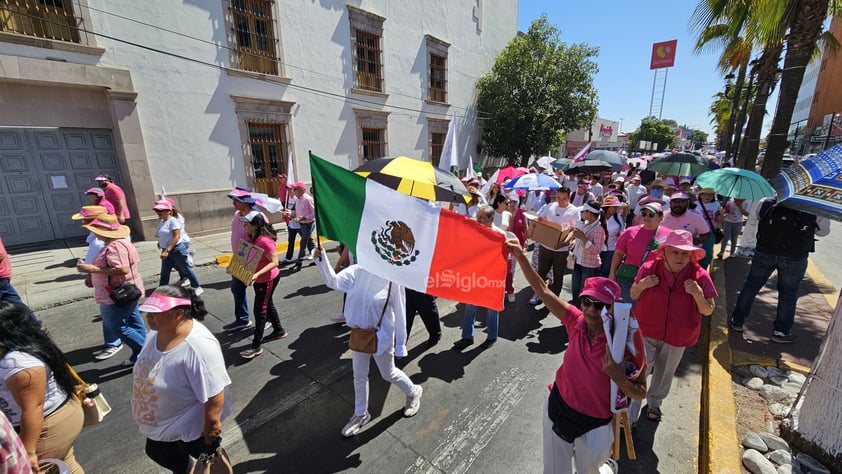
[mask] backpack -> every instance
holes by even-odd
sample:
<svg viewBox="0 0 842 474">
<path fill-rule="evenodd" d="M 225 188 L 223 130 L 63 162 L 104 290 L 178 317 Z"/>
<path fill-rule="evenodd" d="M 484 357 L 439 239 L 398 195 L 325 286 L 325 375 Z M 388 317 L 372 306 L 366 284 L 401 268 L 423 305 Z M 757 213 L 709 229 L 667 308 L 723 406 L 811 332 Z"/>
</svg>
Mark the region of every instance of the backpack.
<svg viewBox="0 0 842 474">
<path fill-rule="evenodd" d="M 764 247 L 784 252 L 790 252 L 797 249 L 802 249 L 809 253 L 813 249 L 815 226 L 816 219 L 814 215 L 778 205 L 772 202 L 766 202 L 761 207 L 758 225 L 757 240 L 758 247 Z M 809 246 L 805 245 L 809 242 Z"/>
</svg>

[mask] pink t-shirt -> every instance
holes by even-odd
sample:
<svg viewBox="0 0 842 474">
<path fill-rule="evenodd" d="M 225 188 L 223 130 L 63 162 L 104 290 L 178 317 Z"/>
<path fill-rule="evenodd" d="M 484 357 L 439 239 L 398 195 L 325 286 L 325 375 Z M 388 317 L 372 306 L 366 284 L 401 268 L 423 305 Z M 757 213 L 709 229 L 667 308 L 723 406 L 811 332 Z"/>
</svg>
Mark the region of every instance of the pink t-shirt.
<svg viewBox="0 0 842 474">
<path fill-rule="evenodd" d="M 719 295 L 708 272 L 692 261 L 677 275 L 666 269 L 663 258 L 659 256 L 656 260 L 645 263 L 638 272 L 636 281 L 653 274 L 659 278 L 659 285 L 644 290 L 632 311 L 639 322 L 640 329 L 644 336 L 678 347 L 685 347 L 695 345 L 700 334 L 701 322 L 701 315 L 693 298 L 684 288 L 684 280 L 695 280 L 701 287 L 705 298 L 714 298 Z"/>
<path fill-rule="evenodd" d="M 625 254 L 624 263 L 636 266 L 640 266 L 645 252 L 650 243 L 656 230 L 645 230 L 642 226 L 638 225 L 626 229 L 620 236 L 615 249 Z M 657 239 L 659 243 L 663 243 L 672 230 L 661 224 L 658 229 L 658 235 Z M 647 261 L 655 259 L 655 251 L 650 251 L 647 257 Z"/>
<path fill-rule="evenodd" d="M 0 240 L 0 278 L 7 279 L 11 279 L 12 273 L 11 265 L 9 259 L 9 255 L 8 255 L 1 239 Z"/>
<path fill-rule="evenodd" d="M 603 331 L 589 341 L 587 335 L 587 328 L 582 311 L 570 304 L 562 322 L 567 331 L 569 340 L 562 364 L 557 371 L 555 381 L 562 399 L 575 410 L 589 416 L 599 418 L 607 418 L 612 416 L 610 390 L 610 379 L 603 370 L 602 360 L 606 352 L 608 342 Z M 641 332 L 637 331 L 634 335 L 634 342 L 639 354 L 643 355 L 644 347 Z M 641 366 L 639 373 L 646 375 L 645 360 L 642 356 L 638 362 Z"/>
<path fill-rule="evenodd" d="M 123 275 L 107 275 L 99 273 L 92 273 L 91 278 L 95 293 L 95 299 L 98 304 L 114 304 L 108 294 L 114 289 L 125 282 L 134 283 L 143 294 L 145 292 L 142 280 L 138 272 L 139 256 L 134 246 L 127 239 L 116 239 L 106 245 L 97 255 L 92 264 L 101 268 L 107 267 L 130 268 L 129 274 Z"/>
<path fill-rule="evenodd" d="M 261 235 L 252 243 L 259 248 L 263 249 L 263 253 L 257 266 L 258 271 L 271 262 L 271 256 L 276 254 L 276 242 L 268 236 Z M 265 283 L 274 280 L 278 275 L 280 271 L 278 267 L 276 266 L 267 273 L 262 274 L 255 281 L 258 283 Z"/>
<path fill-rule="evenodd" d="M 112 213 L 114 212 L 114 209 L 118 208 L 120 200 L 125 201 L 125 193 L 120 187 L 113 183 L 109 183 L 103 190 L 105 200 L 109 201 L 113 206 Z M 128 220 L 131 216 L 127 206 L 123 206 L 123 215 L 117 217 L 121 217 Z"/>
<path fill-rule="evenodd" d="M 668 212 L 666 212 L 662 221 L 662 225 L 674 230 L 686 230 L 692 234 L 695 239 L 698 235 L 706 234 L 711 232 L 709 225 L 701 213 L 688 210 L 682 215 L 677 217 Z"/>
</svg>

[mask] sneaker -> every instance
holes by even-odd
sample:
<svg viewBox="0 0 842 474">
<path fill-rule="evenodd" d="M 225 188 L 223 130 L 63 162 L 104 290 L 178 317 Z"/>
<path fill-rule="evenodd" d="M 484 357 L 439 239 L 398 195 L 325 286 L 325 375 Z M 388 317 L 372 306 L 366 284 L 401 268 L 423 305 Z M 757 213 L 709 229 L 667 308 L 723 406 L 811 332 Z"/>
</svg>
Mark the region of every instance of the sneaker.
<svg viewBox="0 0 842 474">
<path fill-rule="evenodd" d="M 292 263 L 294 260 L 285 257 L 279 262 L 282 264 Z"/>
<path fill-rule="evenodd" d="M 796 339 L 794 335 L 775 330 L 772 335 L 771 341 L 782 344 L 795 342 Z"/>
<path fill-rule="evenodd" d="M 250 348 L 240 352 L 240 356 L 245 359 L 252 359 L 262 354 L 263 352 L 263 347 L 255 349 L 251 348 Z"/>
<path fill-rule="evenodd" d="M 598 470 L 599 474 L 618 474 L 618 466 L 617 462 L 610 458 L 601 466 L 600 466 Z"/>
<path fill-rule="evenodd" d="M 267 321 L 264 325 L 264 332 L 269 330 L 272 329 L 272 325 L 271 323 Z"/>
<path fill-rule="evenodd" d="M 533 305 L 537 305 L 542 302 L 541 301 L 539 297 L 536 296 L 538 295 L 534 295 L 530 298 L 529 303 L 529 304 Z"/>
<path fill-rule="evenodd" d="M 124 345 L 120 344 L 119 346 L 109 346 L 99 352 L 95 354 L 95 359 L 100 360 L 105 360 L 110 358 L 116 354 L 122 349 Z"/>
<path fill-rule="evenodd" d="M 313 251 L 309 251 L 306 256 L 305 258 L 308 260 L 313 260 Z"/>
<path fill-rule="evenodd" d="M 194 265 L 194 261 L 195 251 L 191 249 L 189 250 L 188 251 L 187 262 L 188 266 L 193 267 Z"/>
<path fill-rule="evenodd" d="M 269 342 L 286 338 L 289 334 L 286 332 L 281 332 L 273 331 L 273 332 L 266 336 L 261 340 L 261 344 L 263 344 Z"/>
<path fill-rule="evenodd" d="M 423 393 L 423 389 L 420 385 L 416 385 L 417 391 L 416 395 L 411 397 L 407 397 L 407 401 L 405 406 L 404 415 L 406 417 L 411 417 L 417 414 L 420 407 L 420 401 Z"/>
<path fill-rule="evenodd" d="M 363 415 L 359 416 L 353 416 L 349 421 L 343 428 L 341 432 L 342 436 L 346 437 L 350 437 L 354 436 L 359 433 L 360 429 L 368 423 L 371 419 L 371 415 L 366 411 Z"/>
<path fill-rule="evenodd" d="M 188 278 L 181 278 L 176 284 L 176 286 L 180 286 L 184 288 L 188 287 L 190 286 L 190 282 Z"/>
<path fill-rule="evenodd" d="M 495 339 L 487 339 L 482 343 L 480 347 L 483 349 L 488 349 L 492 347 L 496 342 L 498 338 L 493 338 Z"/>
<path fill-rule="evenodd" d="M 472 338 L 463 338 L 453 343 L 453 348 L 460 351 L 466 349 L 466 348 L 474 343 L 474 339 Z"/>
<path fill-rule="evenodd" d="M 234 331 L 242 329 L 246 329 L 253 328 L 254 324 L 251 320 L 245 321 L 237 320 L 237 321 L 224 325 L 223 328 L 226 331 Z"/>
<path fill-rule="evenodd" d="M 739 332 L 743 332 L 743 325 L 735 323 L 732 319 L 728 319 L 728 325 L 731 331 Z"/>
<path fill-rule="evenodd" d="M 344 313 L 338 313 L 330 318 L 331 321 L 337 323 L 344 323 L 346 320 Z"/>
<path fill-rule="evenodd" d="M 196 296 L 199 296 L 203 294 L 204 290 L 200 287 L 196 287 L 193 289 Z"/>
<path fill-rule="evenodd" d="M 507 298 L 508 302 L 513 303 L 516 301 L 516 298 L 514 293 L 509 293 L 507 296 Z"/>
</svg>

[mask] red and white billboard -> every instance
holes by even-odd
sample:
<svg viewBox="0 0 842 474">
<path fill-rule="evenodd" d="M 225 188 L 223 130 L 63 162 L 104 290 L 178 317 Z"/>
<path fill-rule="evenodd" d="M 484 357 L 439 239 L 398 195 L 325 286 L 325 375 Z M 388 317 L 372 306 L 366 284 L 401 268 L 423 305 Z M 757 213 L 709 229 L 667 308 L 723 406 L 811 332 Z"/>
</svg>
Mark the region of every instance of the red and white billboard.
<svg viewBox="0 0 842 474">
<path fill-rule="evenodd" d="M 650 66 L 650 69 L 657 69 L 670 67 L 674 66 L 677 43 L 677 39 L 668 41 L 656 43 L 653 44 Z"/>
</svg>

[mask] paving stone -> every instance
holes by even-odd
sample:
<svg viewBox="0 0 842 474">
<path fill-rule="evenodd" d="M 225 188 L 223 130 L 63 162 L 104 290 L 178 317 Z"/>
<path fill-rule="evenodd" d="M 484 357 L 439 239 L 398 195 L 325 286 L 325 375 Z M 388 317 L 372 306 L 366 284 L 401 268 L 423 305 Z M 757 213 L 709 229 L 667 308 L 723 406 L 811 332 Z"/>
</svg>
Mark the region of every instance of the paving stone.
<svg viewBox="0 0 842 474">
<path fill-rule="evenodd" d="M 758 391 L 762 388 L 764 384 L 764 380 L 758 377 L 753 377 L 744 381 L 744 386 L 754 391 Z"/>
<path fill-rule="evenodd" d="M 793 466 L 790 464 L 783 464 L 778 467 L 777 472 L 779 474 L 792 474 L 794 473 Z"/>
<path fill-rule="evenodd" d="M 742 456 L 742 462 L 746 469 L 753 474 L 777 474 L 777 470 L 774 465 L 759 452 L 753 449 L 747 449 Z"/>
<path fill-rule="evenodd" d="M 804 453 L 798 453 L 796 456 L 800 469 L 803 472 L 819 474 L 830 474 L 830 472 L 827 468 L 814 458 Z"/>
<path fill-rule="evenodd" d="M 767 369 L 762 366 L 758 365 L 752 365 L 748 368 L 752 374 L 757 377 L 764 378 L 768 377 L 768 373 Z"/>
<path fill-rule="evenodd" d="M 781 386 L 785 383 L 789 382 L 789 378 L 785 376 L 779 375 L 769 376 L 769 380 L 773 383 L 779 386 Z"/>
<path fill-rule="evenodd" d="M 794 371 L 788 371 L 786 374 L 789 379 L 790 383 L 791 382 L 802 384 L 806 381 L 806 377 L 802 374 Z"/>
<path fill-rule="evenodd" d="M 795 383 L 790 382 L 786 382 L 780 387 L 784 390 L 791 394 L 792 398 L 793 397 L 797 396 L 801 389 L 802 385 Z"/>
<path fill-rule="evenodd" d="M 788 406 L 778 403 L 773 403 L 768 406 L 769 412 L 774 416 L 779 418 L 786 416 L 789 410 Z"/>
<path fill-rule="evenodd" d="M 783 376 L 787 376 L 786 375 L 783 371 L 778 368 L 774 366 L 767 366 L 766 369 L 769 377 Z"/>
<path fill-rule="evenodd" d="M 788 443 L 783 439 L 771 433 L 763 432 L 758 432 L 759 437 L 763 440 L 768 449 L 773 451 L 776 450 L 784 450 L 789 452 L 790 450 Z"/>
<path fill-rule="evenodd" d="M 768 454 L 768 459 L 779 466 L 784 465 L 791 465 L 792 457 L 788 450 L 781 449 L 777 449 Z"/>
<path fill-rule="evenodd" d="M 747 433 L 742 442 L 742 445 L 750 450 L 755 450 L 764 453 L 769 450 L 767 446 L 763 440 L 758 434 L 753 432 Z"/>
<path fill-rule="evenodd" d="M 768 400 L 777 401 L 781 401 L 791 396 L 791 393 L 781 387 L 774 385 L 766 384 L 761 388 L 760 392 L 761 396 L 762 396 Z"/>
</svg>

